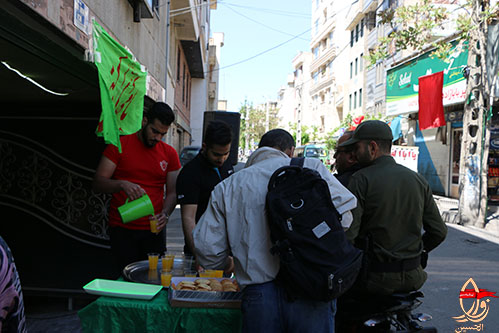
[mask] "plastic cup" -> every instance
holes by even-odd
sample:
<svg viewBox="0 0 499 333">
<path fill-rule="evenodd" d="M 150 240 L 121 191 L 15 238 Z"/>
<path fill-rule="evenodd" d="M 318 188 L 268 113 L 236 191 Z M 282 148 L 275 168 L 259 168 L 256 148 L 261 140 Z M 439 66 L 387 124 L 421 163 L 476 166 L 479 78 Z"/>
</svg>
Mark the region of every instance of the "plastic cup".
<svg viewBox="0 0 499 333">
<path fill-rule="evenodd" d="M 221 278 L 223 277 L 223 270 L 205 270 L 205 271 L 208 275 L 208 277 Z"/>
<path fill-rule="evenodd" d="M 156 270 L 158 265 L 159 254 L 155 253 L 149 253 L 148 256 L 149 266 L 149 270 Z"/>
<path fill-rule="evenodd" d="M 161 258 L 162 262 L 162 271 L 172 271 L 174 262 L 175 255 L 173 254 L 166 254 Z"/>
<path fill-rule="evenodd" d="M 205 270 L 206 271 L 199 272 L 199 277 L 211 277 L 211 273 L 210 272 Z"/>
<path fill-rule="evenodd" d="M 221 270 L 210 270 L 211 276 L 211 277 L 218 278 L 222 278 L 223 276 L 223 272 L 225 271 Z"/>
<path fill-rule="evenodd" d="M 153 218 L 151 218 L 150 221 L 150 228 L 151 232 L 157 234 L 158 232 L 158 223 L 157 219 Z"/>
<path fill-rule="evenodd" d="M 154 270 L 149 270 L 148 273 L 148 279 L 150 282 L 154 282 L 158 281 L 158 272 L 155 268 Z"/>
<path fill-rule="evenodd" d="M 171 283 L 172 273 L 171 271 L 162 271 L 161 276 L 161 282 L 162 286 L 167 287 L 169 287 Z"/>
<path fill-rule="evenodd" d="M 194 257 L 191 255 L 184 255 L 183 261 L 183 265 L 184 271 L 192 270 L 193 269 Z"/>
<path fill-rule="evenodd" d="M 187 277 L 196 277 L 197 275 L 197 271 L 193 270 L 188 270 L 184 271 L 184 276 Z"/>
<path fill-rule="evenodd" d="M 143 196 L 138 199 L 128 202 L 128 198 L 123 206 L 118 207 L 118 212 L 120 213 L 123 223 L 127 223 L 148 215 L 154 215 L 154 208 L 150 199 L 148 195 L 144 194 Z"/>
</svg>

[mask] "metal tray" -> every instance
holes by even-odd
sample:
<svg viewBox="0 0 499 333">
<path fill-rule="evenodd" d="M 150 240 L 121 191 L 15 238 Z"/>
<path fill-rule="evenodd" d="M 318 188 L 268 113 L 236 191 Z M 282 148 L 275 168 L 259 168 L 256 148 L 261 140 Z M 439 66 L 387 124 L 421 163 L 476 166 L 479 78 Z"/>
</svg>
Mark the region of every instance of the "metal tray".
<svg viewBox="0 0 499 333">
<path fill-rule="evenodd" d="M 153 271 L 149 271 L 149 265 L 148 260 L 144 260 L 128 264 L 123 270 L 123 274 L 124 278 L 128 281 L 142 283 L 161 285 L 161 278 L 162 264 L 160 259 L 159 261 L 157 270 Z M 183 258 L 175 258 L 173 267 L 172 271 L 174 276 L 184 276 L 184 262 Z M 195 267 L 190 267 L 191 271 Z"/>
</svg>

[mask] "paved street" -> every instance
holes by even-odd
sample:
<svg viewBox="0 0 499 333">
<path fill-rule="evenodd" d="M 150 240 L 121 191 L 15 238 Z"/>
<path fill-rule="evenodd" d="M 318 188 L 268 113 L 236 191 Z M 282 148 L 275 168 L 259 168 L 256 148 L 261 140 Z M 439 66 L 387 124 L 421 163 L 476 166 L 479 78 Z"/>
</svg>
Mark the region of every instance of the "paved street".
<svg viewBox="0 0 499 333">
<path fill-rule="evenodd" d="M 430 253 L 430 259 L 427 269 L 428 279 L 422 290 L 425 295 L 424 304 L 414 312 L 427 312 L 433 316 L 432 325 L 438 328 L 439 332 L 453 332 L 457 328 L 463 326 L 473 326 L 477 323 L 458 323 L 451 317 L 463 315 L 459 300 L 459 292 L 467 280 L 471 277 L 480 289 L 485 289 L 499 293 L 499 238 L 488 237 L 492 242 L 470 234 L 461 230 L 469 231 L 471 229 L 454 225 L 449 225 L 448 237 L 442 245 Z M 483 322 L 485 332 L 497 332 L 499 325 L 499 298 L 491 298 L 487 305 L 491 308 Z M 472 300 L 465 300 L 464 305 L 466 312 L 471 306 Z M 465 288 L 474 288 L 469 285 Z"/>
</svg>

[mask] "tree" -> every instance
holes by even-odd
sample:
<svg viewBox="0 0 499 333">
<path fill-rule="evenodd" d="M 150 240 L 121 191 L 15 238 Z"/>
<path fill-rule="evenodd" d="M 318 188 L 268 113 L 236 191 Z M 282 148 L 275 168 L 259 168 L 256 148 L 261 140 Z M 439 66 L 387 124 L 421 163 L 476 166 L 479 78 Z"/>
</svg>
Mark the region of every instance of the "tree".
<svg viewBox="0 0 499 333">
<path fill-rule="evenodd" d="M 308 126 L 304 125 L 302 125 L 301 128 L 301 145 L 306 145 L 309 141 L 310 143 L 310 138 L 308 132 Z M 293 123 L 289 123 L 290 133 L 293 137 L 296 143 L 297 139 L 298 128 L 296 123 L 292 124 Z"/>
<path fill-rule="evenodd" d="M 461 150 L 459 184 L 459 217 L 462 224 L 472 224 L 483 228 L 485 224 L 487 197 L 487 163 L 490 133 L 489 123 L 491 106 L 489 101 L 490 91 L 486 73 L 486 52 L 488 25 L 491 20 L 498 17 L 498 5 L 496 4 L 491 8 L 488 1 L 474 0 L 468 0 L 462 7 L 464 12 L 455 19 L 457 30 L 456 37 L 459 47 L 468 47 L 468 58 L 467 67 L 464 73 L 467 80 L 465 109 L 463 119 L 463 136 Z M 413 50 L 422 52 L 430 46 L 434 49 L 431 54 L 445 60 L 449 54 L 451 46 L 447 39 L 434 40 L 433 31 L 452 16 L 445 8 L 435 6 L 428 0 L 423 0 L 411 6 L 402 6 L 395 9 L 389 9 L 381 13 L 381 23 L 392 25 L 393 31 L 389 35 L 380 39 L 378 47 L 368 55 L 371 64 L 388 57 L 401 50 Z"/>
<path fill-rule="evenodd" d="M 251 149 L 255 149 L 255 143 L 257 144 L 262 136 L 266 132 L 266 128 L 273 129 L 277 127 L 279 121 L 278 114 L 278 109 L 271 108 L 267 110 L 264 108 L 255 108 L 251 102 L 245 101 L 244 105 L 241 106 L 239 112 L 241 113 L 240 140 L 240 146 L 245 148 L 246 153 Z M 267 123 L 267 111 L 268 113 L 268 126 Z"/>
</svg>

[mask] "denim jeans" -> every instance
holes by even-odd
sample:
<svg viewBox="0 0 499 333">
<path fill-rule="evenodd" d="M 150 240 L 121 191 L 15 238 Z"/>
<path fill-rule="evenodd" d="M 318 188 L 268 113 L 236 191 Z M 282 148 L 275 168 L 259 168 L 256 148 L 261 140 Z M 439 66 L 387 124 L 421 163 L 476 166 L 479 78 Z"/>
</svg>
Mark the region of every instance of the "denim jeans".
<svg viewBox="0 0 499 333">
<path fill-rule="evenodd" d="M 249 285 L 243 290 L 242 304 L 241 308 L 243 316 L 243 333 L 250 333 L 267 332 L 271 333 L 284 332 L 311 332 L 315 333 L 328 332 L 334 333 L 334 317 L 336 310 L 336 300 L 329 302 L 318 302 L 306 300 L 296 300 L 292 302 L 287 301 L 284 289 L 273 281 L 261 284 Z"/>
</svg>

